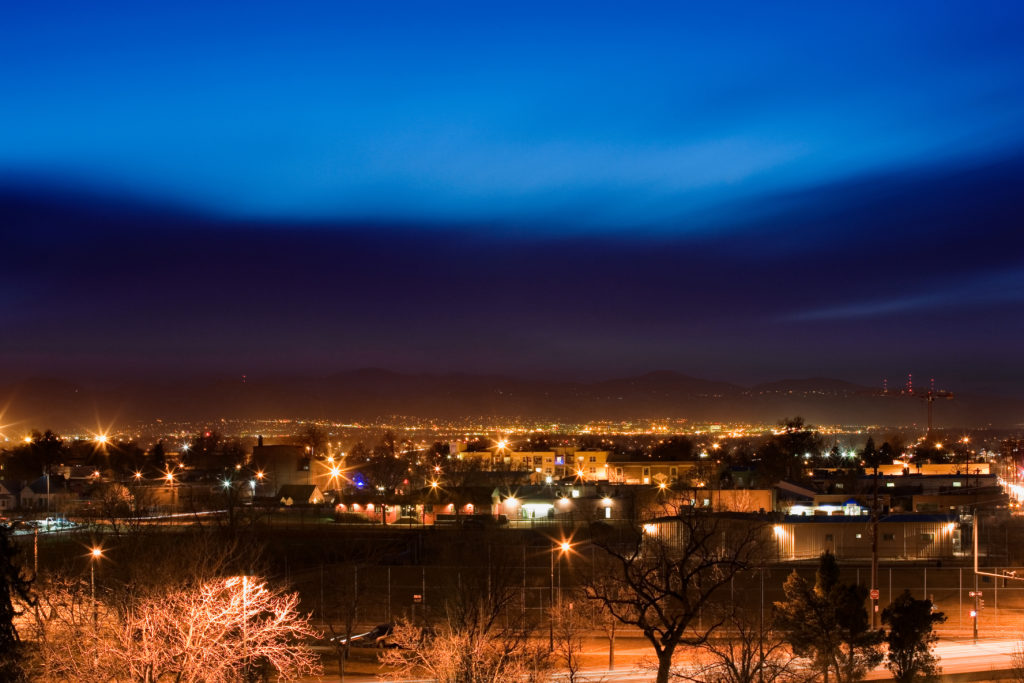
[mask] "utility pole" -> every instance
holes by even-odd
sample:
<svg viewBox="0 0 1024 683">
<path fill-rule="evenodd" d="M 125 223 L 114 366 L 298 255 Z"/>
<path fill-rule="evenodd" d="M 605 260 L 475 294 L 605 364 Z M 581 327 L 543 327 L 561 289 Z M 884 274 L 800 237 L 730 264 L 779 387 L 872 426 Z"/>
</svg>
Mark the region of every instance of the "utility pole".
<svg viewBox="0 0 1024 683">
<path fill-rule="evenodd" d="M 870 458 L 873 470 L 872 529 L 872 553 L 870 597 L 872 606 L 871 613 L 871 627 L 874 631 L 878 626 L 878 601 L 879 597 L 878 582 L 878 483 L 879 455 L 875 450 L 870 437 L 864 453 L 866 460 Z"/>
<path fill-rule="evenodd" d="M 758 677 L 759 683 L 764 683 L 764 588 L 764 566 L 759 567 L 760 581 L 760 607 L 759 630 L 759 648 L 758 671 Z"/>
<path fill-rule="evenodd" d="M 549 651 L 553 652 L 554 647 L 553 634 L 554 604 L 554 559 L 555 549 L 553 545 L 549 550 L 550 558 L 550 572 L 549 595 Z"/>
</svg>

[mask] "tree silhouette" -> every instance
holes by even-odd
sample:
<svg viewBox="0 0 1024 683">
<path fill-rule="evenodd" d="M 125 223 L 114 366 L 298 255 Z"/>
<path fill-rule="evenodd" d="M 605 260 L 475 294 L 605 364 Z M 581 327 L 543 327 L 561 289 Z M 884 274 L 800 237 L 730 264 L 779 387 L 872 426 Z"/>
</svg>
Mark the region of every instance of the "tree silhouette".
<svg viewBox="0 0 1024 683">
<path fill-rule="evenodd" d="M 595 537 L 594 544 L 603 551 L 607 562 L 598 564 L 584 583 L 587 597 L 601 604 L 620 623 L 638 628 L 654 649 L 658 662 L 657 683 L 666 683 L 670 679 L 673 656 L 681 645 L 700 646 L 716 631 L 724 619 L 711 619 L 701 622 L 699 617 L 717 596 L 719 589 L 729 584 L 735 575 L 760 560 L 764 536 L 761 526 L 750 522 L 696 510 L 688 507 L 680 509 L 671 526 L 662 532 L 642 528 L 630 530 L 624 539 Z"/>
<path fill-rule="evenodd" d="M 834 556 L 827 551 L 821 557 L 814 585 L 810 584 L 794 571 L 784 585 L 785 600 L 774 604 L 776 626 L 785 636 L 796 654 L 811 660 L 815 669 L 823 675 L 826 683 L 834 673 L 836 683 L 850 683 L 861 680 L 866 672 L 881 662 L 883 656 L 879 648 L 884 633 L 871 630 L 865 603 L 868 595 L 867 589 L 860 585 L 843 584 L 839 580 L 839 568 Z"/>
<path fill-rule="evenodd" d="M 22 645 L 13 620 L 22 613 L 16 606 L 16 602 L 31 605 L 34 601 L 30 594 L 31 580 L 25 574 L 25 570 L 18 562 L 19 548 L 12 542 L 10 526 L 0 524 L 0 681 L 19 681 L 24 677 L 21 664 L 22 654 Z"/>
<path fill-rule="evenodd" d="M 887 666 L 897 683 L 913 683 L 917 681 L 934 681 L 939 672 L 937 661 L 931 651 L 931 646 L 938 639 L 933 630 L 934 625 L 945 622 L 947 617 L 941 612 L 934 612 L 932 601 L 915 599 L 906 589 L 882 612 L 882 622 L 890 628 L 884 639 L 888 645 Z"/>
</svg>

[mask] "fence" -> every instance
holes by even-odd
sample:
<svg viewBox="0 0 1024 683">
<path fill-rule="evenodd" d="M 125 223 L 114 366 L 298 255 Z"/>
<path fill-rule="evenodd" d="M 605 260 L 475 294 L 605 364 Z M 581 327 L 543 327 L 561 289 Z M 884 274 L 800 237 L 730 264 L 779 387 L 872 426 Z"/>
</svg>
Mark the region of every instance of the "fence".
<svg viewBox="0 0 1024 683">
<path fill-rule="evenodd" d="M 417 620 L 437 616 L 454 591 L 503 590 L 509 598 L 504 617 L 510 620 L 523 616 L 542 624 L 550 607 L 571 594 L 576 587 L 577 569 L 590 563 L 589 550 L 565 558 L 554 551 L 526 547 L 516 565 L 483 565 L 476 567 L 444 566 L 371 566 L 331 565 L 310 569 L 286 578 L 302 594 L 304 606 L 321 621 L 338 623 L 348 616 L 361 626 L 391 622 L 401 617 Z M 978 592 L 978 629 L 980 635 L 1008 637 L 1024 634 L 1024 581 L 1013 580 L 1012 573 L 1024 578 L 1023 567 L 984 567 L 981 571 L 1008 576 L 1001 578 L 975 575 L 972 567 L 911 566 L 898 564 L 881 565 L 878 572 L 879 612 L 906 588 L 914 597 L 931 599 L 948 620 L 937 629 L 941 636 L 969 635 L 973 628 L 974 592 Z M 762 610 L 766 619 L 770 618 L 773 603 L 783 599 L 783 583 L 793 570 L 810 581 L 814 581 L 815 565 L 791 566 L 776 565 L 738 575 L 719 597 L 724 602 Z M 869 566 L 842 566 L 840 580 L 869 586 L 871 572 Z"/>
</svg>

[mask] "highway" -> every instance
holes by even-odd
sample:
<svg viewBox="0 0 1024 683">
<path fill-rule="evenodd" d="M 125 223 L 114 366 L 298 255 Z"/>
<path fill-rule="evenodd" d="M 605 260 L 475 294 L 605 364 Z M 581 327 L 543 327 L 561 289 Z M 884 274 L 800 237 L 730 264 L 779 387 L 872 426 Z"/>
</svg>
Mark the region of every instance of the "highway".
<svg viewBox="0 0 1024 683">
<path fill-rule="evenodd" d="M 975 644 L 971 639 L 944 640 L 937 643 L 933 652 L 940 658 L 943 674 L 962 674 L 974 672 L 1004 671 L 1012 667 L 1013 653 L 1021 643 L 1020 639 L 990 638 L 980 640 Z M 643 683 L 655 680 L 651 670 L 641 670 L 638 665 L 643 659 L 654 660 L 649 647 L 644 647 L 638 639 L 625 639 L 616 648 L 616 671 L 609 672 L 606 665 L 587 665 L 576 679 L 594 683 L 598 681 L 613 682 Z M 345 676 L 346 683 L 399 683 L 398 679 L 379 678 L 372 675 L 356 675 Z M 607 658 L 607 649 L 603 647 L 586 647 L 585 654 L 587 661 L 592 661 L 596 658 Z M 883 664 L 867 676 L 867 680 L 876 681 L 891 680 L 891 676 Z M 565 675 L 553 674 L 551 681 L 565 680 Z M 429 683 L 427 678 L 418 683 Z"/>
</svg>

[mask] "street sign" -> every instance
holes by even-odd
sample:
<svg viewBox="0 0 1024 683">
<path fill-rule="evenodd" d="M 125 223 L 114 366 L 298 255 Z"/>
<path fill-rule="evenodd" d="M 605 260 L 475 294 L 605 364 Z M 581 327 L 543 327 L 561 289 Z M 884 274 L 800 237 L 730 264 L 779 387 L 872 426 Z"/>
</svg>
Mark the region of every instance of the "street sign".
<svg viewBox="0 0 1024 683">
<path fill-rule="evenodd" d="M 981 597 L 982 595 L 982 591 L 970 591 L 969 594 L 970 597 Z"/>
<path fill-rule="evenodd" d="M 878 600 L 879 598 L 879 594 L 880 594 L 878 589 L 871 589 L 870 592 L 870 598 L 873 600 Z"/>
</svg>

